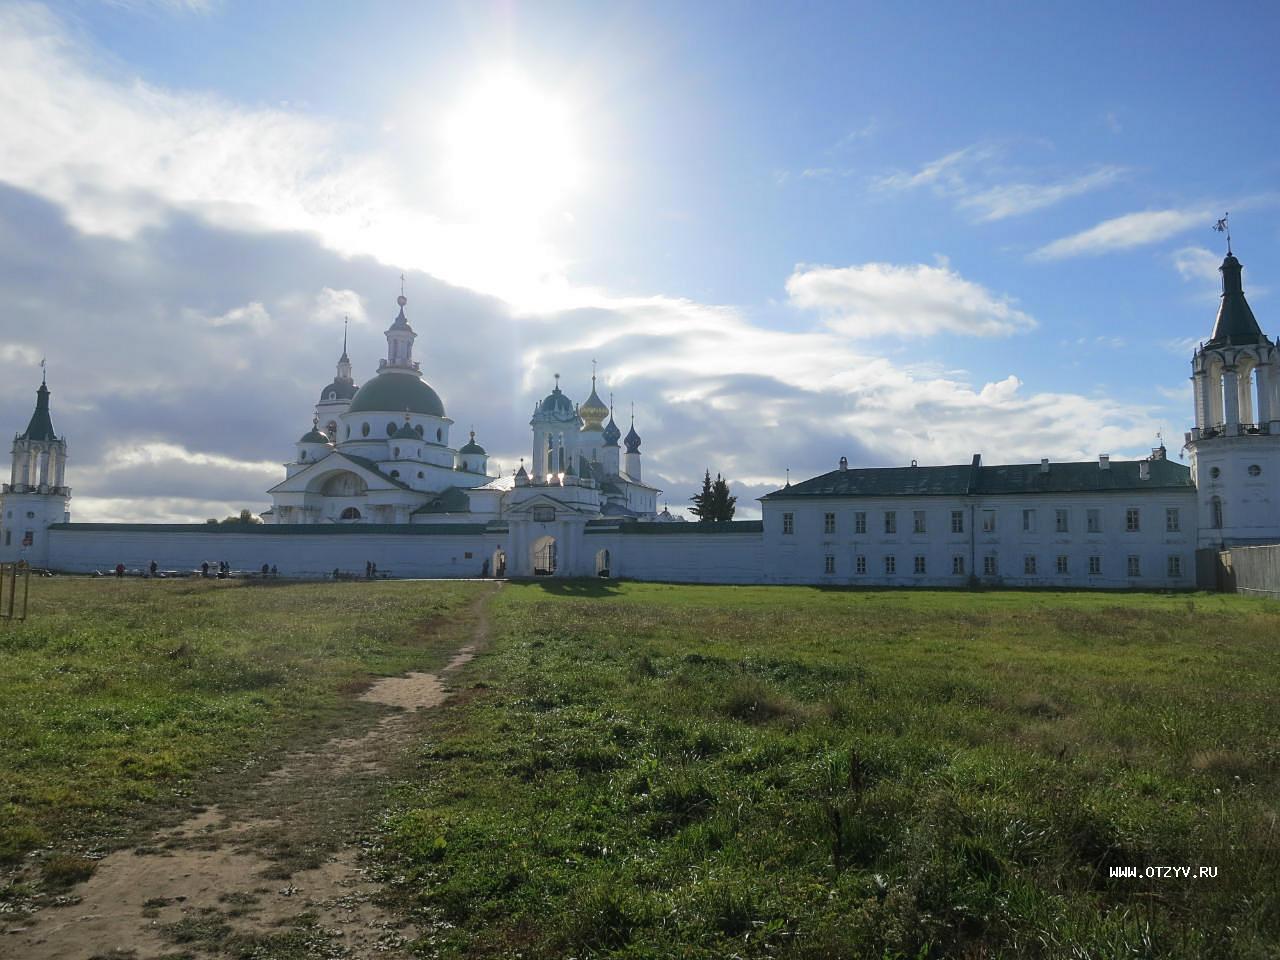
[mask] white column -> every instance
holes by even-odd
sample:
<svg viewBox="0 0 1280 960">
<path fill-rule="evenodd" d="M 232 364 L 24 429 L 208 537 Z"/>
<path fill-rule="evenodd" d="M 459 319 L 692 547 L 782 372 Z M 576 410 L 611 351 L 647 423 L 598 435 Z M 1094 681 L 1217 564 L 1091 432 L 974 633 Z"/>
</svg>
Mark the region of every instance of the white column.
<svg viewBox="0 0 1280 960">
<path fill-rule="evenodd" d="M 1257 421 L 1260 425 L 1265 424 L 1272 419 L 1271 390 L 1271 367 L 1270 363 L 1260 364 L 1256 367 L 1257 388 Z"/>
<path fill-rule="evenodd" d="M 22 473 L 24 458 L 24 453 L 15 445 L 13 456 L 11 463 L 11 486 L 15 486 L 22 481 L 20 479 Z"/>
<path fill-rule="evenodd" d="M 1206 372 L 1200 371 L 1192 376 L 1195 411 L 1195 426 L 1202 430 L 1210 426 L 1209 419 L 1208 385 Z"/>
<path fill-rule="evenodd" d="M 1250 374 L 1253 367 L 1242 367 L 1237 376 L 1239 399 L 1239 405 L 1238 410 L 1240 422 L 1245 423 L 1256 423 L 1253 414 L 1253 401 L 1251 389 L 1251 379 Z"/>
<path fill-rule="evenodd" d="M 1225 367 L 1222 372 L 1224 413 L 1223 420 L 1229 434 L 1235 432 L 1240 421 L 1239 412 L 1240 414 L 1239 404 L 1240 396 L 1237 372 L 1234 367 Z"/>
<path fill-rule="evenodd" d="M 38 459 L 38 485 L 46 485 L 49 481 L 49 466 L 50 452 L 47 448 L 39 452 Z"/>
</svg>

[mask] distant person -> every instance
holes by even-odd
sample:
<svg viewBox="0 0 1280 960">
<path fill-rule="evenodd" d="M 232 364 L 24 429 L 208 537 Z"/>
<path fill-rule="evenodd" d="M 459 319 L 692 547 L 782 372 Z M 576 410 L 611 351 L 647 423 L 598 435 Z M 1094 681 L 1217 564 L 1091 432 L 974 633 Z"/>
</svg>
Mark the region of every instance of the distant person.
<svg viewBox="0 0 1280 960">
<path fill-rule="evenodd" d="M 482 565 L 482 569 L 481 578 L 489 578 L 490 560 L 487 558 L 485 558 Z"/>
<path fill-rule="evenodd" d="M 272 564 L 270 570 L 270 574 L 272 578 L 278 578 L 278 571 L 276 565 Z"/>
<path fill-rule="evenodd" d="M 123 563 L 118 563 L 115 568 L 115 571 L 117 578 L 123 578 L 125 573 L 125 567 Z"/>
<path fill-rule="evenodd" d="M 339 568 L 334 568 L 332 576 L 334 580 L 338 580 L 340 577 L 340 573 Z"/>
<path fill-rule="evenodd" d="M 151 561 L 149 566 L 150 576 L 154 578 L 157 576 L 158 568 L 158 564 L 155 560 Z"/>
<path fill-rule="evenodd" d="M 208 578 L 210 566 L 208 562 L 204 561 L 201 565 L 201 569 L 202 577 Z"/>
<path fill-rule="evenodd" d="M 264 563 L 261 568 L 261 574 L 263 579 L 265 579 L 269 576 L 270 570 L 270 564 Z"/>
<path fill-rule="evenodd" d="M 371 576 L 375 578 L 377 577 L 378 572 L 376 563 L 371 563 Z"/>
<path fill-rule="evenodd" d="M 371 561 L 366 561 L 366 574 L 365 572 L 366 579 L 370 579 L 372 576 L 372 565 Z"/>
</svg>

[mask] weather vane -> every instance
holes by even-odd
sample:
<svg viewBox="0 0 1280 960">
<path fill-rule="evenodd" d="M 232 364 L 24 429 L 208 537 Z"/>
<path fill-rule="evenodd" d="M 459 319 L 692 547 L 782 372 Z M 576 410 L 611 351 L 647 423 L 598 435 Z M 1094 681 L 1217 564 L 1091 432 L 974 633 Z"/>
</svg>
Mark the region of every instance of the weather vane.
<svg viewBox="0 0 1280 960">
<path fill-rule="evenodd" d="M 1217 232 L 1226 234 L 1227 244 L 1227 252 L 1228 256 L 1232 255 L 1231 242 L 1231 238 L 1228 221 L 1229 213 L 1224 213 L 1224 217 L 1217 220 L 1213 228 Z"/>
</svg>

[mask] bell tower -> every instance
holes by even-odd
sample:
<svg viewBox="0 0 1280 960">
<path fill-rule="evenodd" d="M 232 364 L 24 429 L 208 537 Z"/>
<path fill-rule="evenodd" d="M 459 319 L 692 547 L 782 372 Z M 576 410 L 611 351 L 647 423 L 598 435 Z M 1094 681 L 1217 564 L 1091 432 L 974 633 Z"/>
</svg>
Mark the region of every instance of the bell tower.
<svg viewBox="0 0 1280 960">
<path fill-rule="evenodd" d="M 1198 346 L 1191 361 L 1196 424 L 1185 436 L 1199 502 L 1199 547 L 1213 548 L 1225 545 L 1280 542 L 1280 347 L 1263 333 L 1245 297 L 1242 279 L 1242 265 L 1231 251 L 1229 238 L 1227 254 L 1221 266 L 1222 294 L 1212 336 Z"/>
<path fill-rule="evenodd" d="M 46 566 L 48 559 L 48 526 L 69 520 L 68 505 L 71 493 L 65 481 L 67 453 L 66 439 L 55 434 L 51 419 L 47 382 L 43 379 L 37 391 L 36 406 L 26 430 L 13 440 L 10 482 L 0 487 L 0 560 L 24 560 L 35 566 Z"/>
</svg>

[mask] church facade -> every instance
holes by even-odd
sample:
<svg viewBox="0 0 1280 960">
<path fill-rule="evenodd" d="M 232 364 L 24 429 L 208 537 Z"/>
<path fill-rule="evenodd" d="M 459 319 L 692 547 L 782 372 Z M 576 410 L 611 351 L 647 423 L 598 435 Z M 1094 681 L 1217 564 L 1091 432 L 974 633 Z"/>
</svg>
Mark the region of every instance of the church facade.
<svg viewBox="0 0 1280 960">
<path fill-rule="evenodd" d="M 259 525 L 72 523 L 66 475 L 67 443 L 53 428 L 48 385 L 42 382 L 30 423 L 14 440 L 10 482 L 0 491 L 0 558 L 65 571 L 159 568 L 186 572 L 219 560 L 246 571 L 274 565 L 282 575 L 313 578 L 377 568 L 405 577 L 604 576 L 668 581 L 903 586 L 995 585 L 1106 588 L 1187 588 L 1196 584 L 1197 551 L 1280 541 L 1280 348 L 1262 332 L 1244 296 L 1241 263 L 1229 252 L 1222 266 L 1223 292 L 1213 332 L 1193 353 L 1194 425 L 1185 435 L 1190 467 L 1169 460 L 1163 443 L 1141 460 L 984 464 L 978 454 L 967 464 L 852 469 L 844 459 L 831 471 L 761 497 L 762 520 L 717 524 L 686 523 L 656 510 L 659 490 L 642 480 L 641 442 L 633 417 L 625 437 L 593 383 L 587 400 L 576 406 L 557 383 L 532 411 L 530 457 L 514 471 L 498 476 L 474 431 L 456 447 L 442 397 L 423 379 L 402 291 L 399 312 L 386 332 L 387 354 L 371 379 L 357 386 L 345 345 L 333 381 L 321 389 L 309 430 L 299 438 Z"/>
</svg>

